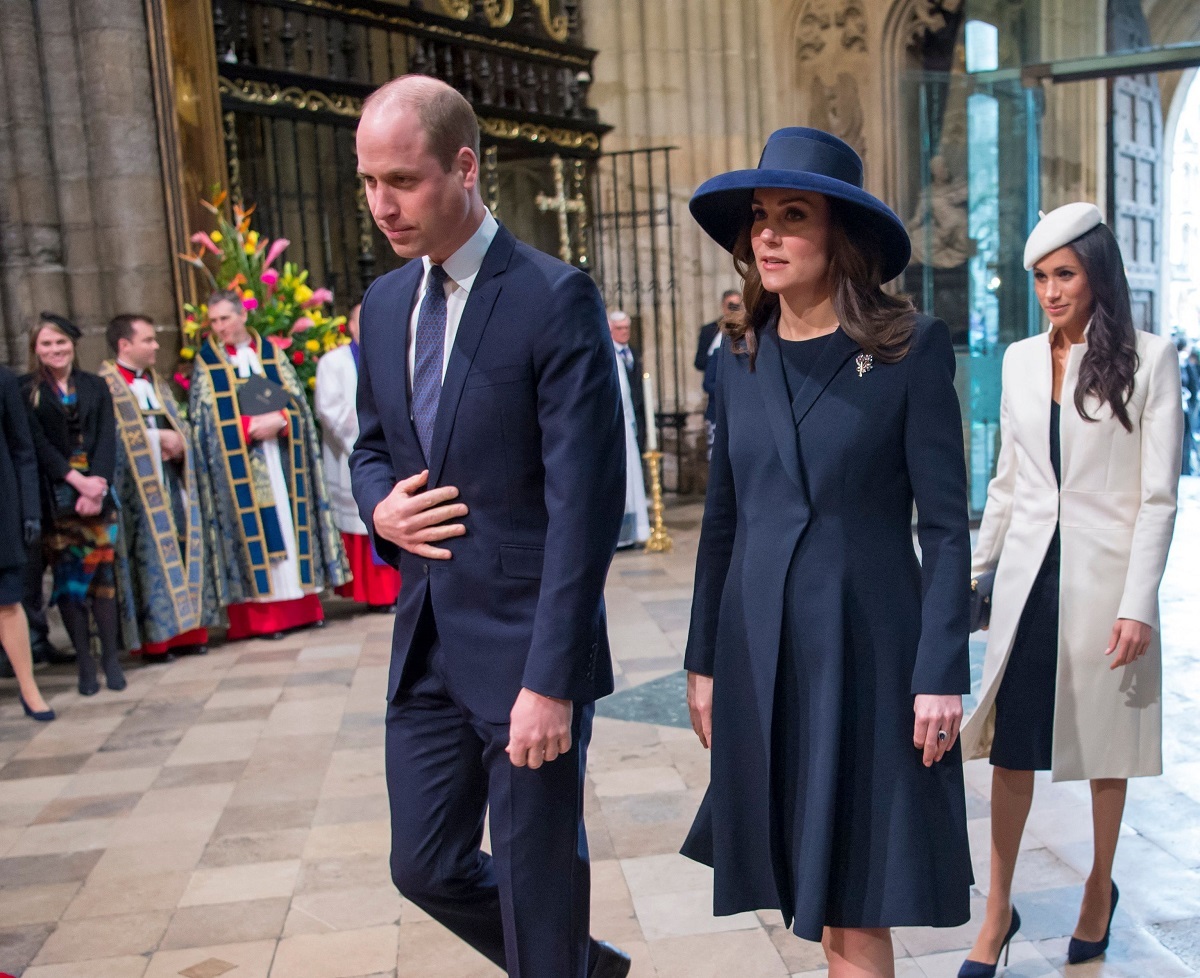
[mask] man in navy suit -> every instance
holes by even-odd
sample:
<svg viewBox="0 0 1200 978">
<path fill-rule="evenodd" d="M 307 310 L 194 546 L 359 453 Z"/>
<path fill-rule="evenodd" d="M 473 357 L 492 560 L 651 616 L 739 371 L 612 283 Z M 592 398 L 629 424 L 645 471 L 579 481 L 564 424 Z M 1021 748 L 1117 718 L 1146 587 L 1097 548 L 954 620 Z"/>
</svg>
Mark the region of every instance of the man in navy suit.
<svg viewBox="0 0 1200 978">
<path fill-rule="evenodd" d="M 398 255 L 413 261 L 375 281 L 362 299 L 358 407 L 361 433 L 351 460 L 353 493 L 380 554 L 402 570 L 388 690 L 386 767 L 392 813 L 392 876 L 400 892 L 503 969 L 520 978 L 623 978 L 630 959 L 614 947 L 589 939 L 589 863 L 583 816 L 583 783 L 594 701 L 614 689 L 602 592 L 622 518 L 625 474 L 622 412 L 613 350 L 600 297 L 589 276 L 514 239 L 490 214 L 479 195 L 479 130 L 469 102 L 451 88 L 426 76 L 404 76 L 383 86 L 366 101 L 357 134 L 358 161 L 372 215 Z M 490 808 L 492 857 L 480 851 L 485 812 Z"/>
</svg>

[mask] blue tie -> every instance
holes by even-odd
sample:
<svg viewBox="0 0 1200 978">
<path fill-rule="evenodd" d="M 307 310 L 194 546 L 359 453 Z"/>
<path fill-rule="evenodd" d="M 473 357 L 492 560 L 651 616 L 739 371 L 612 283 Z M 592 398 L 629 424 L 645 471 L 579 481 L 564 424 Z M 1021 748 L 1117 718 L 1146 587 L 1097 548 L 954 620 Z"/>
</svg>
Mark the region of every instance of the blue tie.
<svg viewBox="0 0 1200 978">
<path fill-rule="evenodd" d="M 448 275 L 440 265 L 431 264 L 427 283 L 418 318 L 416 337 L 412 400 L 413 417 L 417 433 L 427 462 L 430 458 L 433 433 L 438 409 L 442 381 L 445 335 L 447 323 L 447 303 L 444 286 Z"/>
</svg>

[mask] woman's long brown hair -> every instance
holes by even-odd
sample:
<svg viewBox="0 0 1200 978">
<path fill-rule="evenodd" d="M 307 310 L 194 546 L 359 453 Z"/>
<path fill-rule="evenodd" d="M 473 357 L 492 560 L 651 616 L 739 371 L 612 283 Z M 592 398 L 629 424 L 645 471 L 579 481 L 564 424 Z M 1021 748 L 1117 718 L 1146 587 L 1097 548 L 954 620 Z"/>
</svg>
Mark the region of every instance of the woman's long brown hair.
<svg viewBox="0 0 1200 978">
<path fill-rule="evenodd" d="M 831 301 L 842 330 L 867 353 L 882 362 L 897 362 L 907 354 L 915 320 L 915 308 L 909 296 L 889 294 L 882 289 L 883 250 L 879 238 L 870 233 L 870 227 L 862 223 L 857 209 L 835 198 L 827 197 L 829 208 L 829 284 Z M 721 327 L 730 338 L 733 352 L 749 354 L 751 370 L 756 358 L 759 332 L 779 313 L 779 296 L 764 289 L 755 261 L 750 238 L 751 225 L 748 219 L 734 247 L 734 265 L 742 279 L 745 316 L 736 322 L 726 321 Z"/>
<path fill-rule="evenodd" d="M 37 327 L 29 335 L 28 348 L 31 371 L 37 374 L 40 379 L 46 381 L 53 387 L 56 382 L 51 374 L 37 356 L 36 351 L 36 346 L 38 338 L 44 329 L 51 329 L 70 341 L 72 345 L 73 354 L 72 367 L 73 371 L 78 368 L 78 359 L 77 342 L 55 323 L 48 320 L 39 320 Z M 30 399 L 32 405 L 35 409 L 40 406 L 40 383 L 36 382 L 31 386 Z"/>
</svg>

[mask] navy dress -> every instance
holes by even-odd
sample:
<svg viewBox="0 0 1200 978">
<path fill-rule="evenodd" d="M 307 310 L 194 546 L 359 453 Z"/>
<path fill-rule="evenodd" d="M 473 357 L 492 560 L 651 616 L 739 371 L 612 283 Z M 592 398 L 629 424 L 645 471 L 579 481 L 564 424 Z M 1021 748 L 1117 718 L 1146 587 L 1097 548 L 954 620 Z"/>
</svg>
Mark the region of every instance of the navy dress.
<svg viewBox="0 0 1200 978">
<path fill-rule="evenodd" d="M 1061 540 L 1057 527 L 1022 611 L 1009 659 L 996 697 L 995 728 L 990 760 L 992 765 L 1012 770 L 1050 770 L 1052 766 L 1052 747 L 1058 651 Z M 1061 405 L 1052 401 L 1050 427 L 1050 456 L 1057 483 L 1061 484 Z"/>
<path fill-rule="evenodd" d="M 953 384 L 954 356 L 946 324 L 918 316 L 909 354 L 897 364 L 870 361 L 842 330 L 816 340 L 788 345 L 770 325 L 760 333 L 757 362 L 723 344 L 718 354 L 717 421 L 685 667 L 715 679 L 710 786 L 682 852 L 715 868 L 714 912 L 719 915 L 778 908 L 801 938 L 818 941 L 824 927 L 958 926 L 969 920 L 970 866 L 961 757 L 958 745 L 930 769 L 912 744 L 914 694 L 960 694 L 969 690 L 968 621 L 969 538 L 961 416 Z M 923 560 L 917 560 L 911 533 L 914 502 Z"/>
</svg>

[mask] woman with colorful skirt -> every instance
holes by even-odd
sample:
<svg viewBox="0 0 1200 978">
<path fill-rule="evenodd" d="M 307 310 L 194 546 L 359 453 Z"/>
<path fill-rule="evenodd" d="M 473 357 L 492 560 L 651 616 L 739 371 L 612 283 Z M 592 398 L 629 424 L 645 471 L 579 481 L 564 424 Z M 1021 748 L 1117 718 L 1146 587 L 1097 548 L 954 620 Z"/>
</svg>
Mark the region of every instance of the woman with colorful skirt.
<svg viewBox="0 0 1200 978">
<path fill-rule="evenodd" d="M 118 658 L 118 622 L 113 565 L 117 526 L 115 505 L 109 490 L 115 467 L 116 434 L 111 398 L 105 381 L 76 367 L 76 345 L 81 333 L 67 318 L 44 312 L 30 338 L 31 372 L 22 378 L 22 388 L 37 456 L 41 487 L 43 546 L 54 577 L 51 603 L 57 605 L 76 653 L 79 692 L 87 697 L 99 691 L 97 667 L 91 651 L 89 613 L 94 620 L 101 644 L 101 660 L 108 689 L 123 690 L 127 684 Z"/>
</svg>

